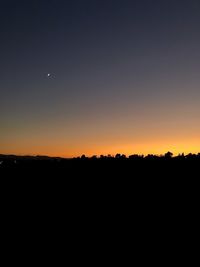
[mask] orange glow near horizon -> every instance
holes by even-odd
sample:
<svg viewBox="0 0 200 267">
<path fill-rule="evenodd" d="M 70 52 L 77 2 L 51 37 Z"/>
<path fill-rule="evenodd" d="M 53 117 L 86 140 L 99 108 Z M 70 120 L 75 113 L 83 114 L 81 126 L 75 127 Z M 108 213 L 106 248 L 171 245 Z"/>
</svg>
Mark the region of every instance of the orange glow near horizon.
<svg viewBox="0 0 200 267">
<path fill-rule="evenodd" d="M 81 117 L 74 116 L 68 120 L 64 118 L 56 119 L 41 120 L 32 123 L 28 121 L 22 124 L 13 123 L 9 128 L 7 125 L 1 133 L 0 146 L 0 154 L 41 155 L 65 157 L 74 157 L 84 155 L 88 156 L 97 155 L 114 155 L 118 153 L 127 155 L 136 154 L 144 155 L 151 154 L 160 155 L 170 151 L 175 155 L 182 153 L 200 153 L 200 140 L 199 136 L 200 130 L 198 114 L 199 112 L 199 106 L 195 105 L 187 107 L 174 106 L 170 105 L 170 111 L 167 105 L 166 106 L 159 104 L 159 113 L 154 105 L 142 112 L 142 106 L 137 112 L 129 108 L 128 112 L 112 110 L 107 114 L 100 114 L 94 110 L 94 114 L 78 115 Z"/>
<path fill-rule="evenodd" d="M 82 145 L 63 146 L 59 144 L 50 146 L 42 144 L 27 145 L 17 144 L 11 146 L 13 147 L 9 149 L 5 147 L 7 146 L 2 147 L 0 153 L 5 154 L 28 155 L 44 155 L 49 156 L 64 157 L 68 158 L 80 156 L 84 154 L 88 156 L 98 155 L 97 156 L 103 155 L 107 155 L 109 154 L 113 156 L 118 153 L 127 155 L 128 156 L 132 154 L 146 155 L 149 154 L 162 155 L 170 150 L 175 156 L 181 153 L 187 154 L 192 153 L 196 154 L 200 152 L 200 140 L 194 139 L 190 142 L 183 140 L 168 140 L 164 143 L 163 140 L 153 140 L 148 142 L 142 141 L 134 144 L 134 142 L 119 144 L 113 142 L 112 144 L 92 145 L 86 144 Z"/>
<path fill-rule="evenodd" d="M 112 1 L 60 1 L 55 5 L 54 1 L 42 1 L 1 1 L 1 16 L 0 83 L 0 154 L 31 155 L 39 155 L 71 158 L 83 155 L 92 156 L 124 154 L 128 156 L 133 154 L 146 155 L 150 154 L 162 155 L 170 151 L 175 155 L 179 154 L 200 153 L 200 29 L 200 1 Z"/>
</svg>

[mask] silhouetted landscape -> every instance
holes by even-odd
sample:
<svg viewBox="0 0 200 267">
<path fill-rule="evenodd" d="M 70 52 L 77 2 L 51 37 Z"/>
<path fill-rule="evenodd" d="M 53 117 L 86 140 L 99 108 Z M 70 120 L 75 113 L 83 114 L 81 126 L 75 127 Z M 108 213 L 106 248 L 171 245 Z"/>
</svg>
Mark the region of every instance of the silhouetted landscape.
<svg viewBox="0 0 200 267">
<path fill-rule="evenodd" d="M 1 208 L 3 247 L 7 253 L 17 248 L 25 249 L 25 253 L 18 253 L 17 258 L 28 260 L 30 255 L 43 256 L 52 260 L 58 249 L 61 255 L 69 255 L 72 250 L 73 261 L 78 262 L 80 257 L 77 251 L 83 250 L 83 259 L 96 259 L 99 252 L 103 255 L 118 259 L 114 254 L 116 245 L 123 258 L 123 264 L 127 266 L 125 255 L 138 255 L 143 262 L 155 259 L 160 261 L 182 258 L 182 246 L 189 251 L 188 246 L 192 248 L 199 229 L 194 227 L 198 222 L 200 151 L 200 1 L 179 0 L 167 1 L 133 0 L 21 0 L 0 1 L 0 154 Z M 55 254 L 46 255 L 50 245 Z M 96 253 L 84 253 L 91 246 Z M 193 242 L 187 242 L 188 235 Z M 33 250 L 29 243 L 36 245 Z M 14 255 L 10 253 L 7 261 Z M 60 264 L 57 256 L 56 263 Z"/>
<path fill-rule="evenodd" d="M 144 175 L 147 177 L 153 175 L 160 176 L 167 176 L 171 177 L 175 174 L 179 176 L 187 174 L 189 176 L 195 171 L 197 171 L 200 165 L 200 153 L 196 154 L 191 153 L 186 155 L 182 154 L 174 157 L 171 151 L 159 156 L 150 154 L 146 156 L 134 154 L 134 155 L 127 156 L 123 154 L 117 154 L 114 156 L 108 155 L 106 156 L 102 155 L 98 157 L 96 156 L 88 157 L 84 155 L 74 158 L 49 157 L 47 156 L 27 156 L 5 155 L 0 155 L 0 170 L 27 170 L 27 174 L 32 174 L 33 172 L 38 175 L 42 172 L 55 174 L 62 173 L 69 176 L 78 174 L 80 178 L 89 175 L 94 177 L 100 175 L 103 177 L 107 174 L 111 177 L 118 175 L 122 177 L 126 175 L 130 177 L 135 176 L 139 174 Z"/>
</svg>

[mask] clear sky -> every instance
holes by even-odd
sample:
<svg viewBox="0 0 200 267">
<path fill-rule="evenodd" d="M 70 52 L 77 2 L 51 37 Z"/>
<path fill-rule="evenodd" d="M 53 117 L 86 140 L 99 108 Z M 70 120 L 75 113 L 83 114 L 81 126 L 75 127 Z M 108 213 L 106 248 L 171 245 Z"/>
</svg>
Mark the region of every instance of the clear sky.
<svg viewBox="0 0 200 267">
<path fill-rule="evenodd" d="M 195 0 L 60 0 L 0 0 L 0 153 L 13 154 L 41 154 L 70 157 L 83 154 L 91 155 L 123 153 L 132 154 L 164 153 L 169 150 L 175 153 L 200 152 L 200 1 Z"/>
</svg>

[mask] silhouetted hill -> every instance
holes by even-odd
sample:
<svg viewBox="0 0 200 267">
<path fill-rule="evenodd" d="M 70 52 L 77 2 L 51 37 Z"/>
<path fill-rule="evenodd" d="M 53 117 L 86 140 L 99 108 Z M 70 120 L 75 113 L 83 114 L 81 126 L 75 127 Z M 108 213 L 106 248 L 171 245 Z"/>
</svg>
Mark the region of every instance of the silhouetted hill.
<svg viewBox="0 0 200 267">
<path fill-rule="evenodd" d="M 15 206 L 18 214 L 19 207 L 26 207 L 22 210 L 26 216 L 27 211 L 31 211 L 31 220 L 33 219 L 32 212 L 40 213 L 38 221 L 40 222 L 40 216 L 45 216 L 46 212 L 50 213 L 48 221 L 59 218 L 59 225 L 63 221 L 66 226 L 72 219 L 72 225 L 79 229 L 84 223 L 85 217 L 90 218 L 86 223 L 90 226 L 95 220 L 101 223 L 97 228 L 101 230 L 101 224 L 107 224 L 108 218 L 113 217 L 111 228 L 118 220 L 120 228 L 123 220 L 123 232 L 129 224 L 128 233 L 132 229 L 140 234 L 146 229 L 154 235 L 153 229 L 157 227 L 163 220 L 166 224 L 162 231 L 168 235 L 170 224 L 173 228 L 175 218 L 181 213 L 185 216 L 191 217 L 188 211 L 194 214 L 198 214 L 196 207 L 199 196 L 199 173 L 200 159 L 199 155 L 192 155 L 173 157 L 170 152 L 164 156 L 160 157 L 149 155 L 145 157 L 136 155 L 133 155 L 128 158 L 118 154 L 116 157 L 105 156 L 88 158 L 84 156 L 73 159 L 54 158 L 39 156 L 35 157 L 27 156 L 23 157 L 11 155 L 12 156 L 0 155 L 0 172 L 1 182 L 1 190 L 3 194 L 4 203 L 10 203 L 7 209 L 10 214 L 11 207 Z M 176 227 L 180 228 L 181 223 Z M 114 234 L 118 233 L 118 228 Z"/>
<path fill-rule="evenodd" d="M 89 158 L 84 155 L 80 157 L 68 159 L 56 157 L 38 156 L 27 156 L 5 155 L 0 155 L 0 171 L 6 173 L 8 170 L 22 172 L 26 170 L 27 175 L 38 174 L 36 175 L 45 174 L 46 176 L 62 174 L 66 177 L 71 177 L 77 175 L 84 178 L 88 176 L 93 177 L 101 176 L 102 178 L 109 177 L 133 177 L 138 178 L 139 176 L 143 176 L 151 178 L 154 177 L 162 177 L 167 176 L 170 180 L 174 175 L 176 176 L 187 175 L 188 177 L 192 175 L 198 175 L 198 169 L 200 165 L 200 154 L 195 154 L 181 155 L 173 157 L 171 151 L 162 156 L 150 155 L 145 156 L 139 155 L 132 155 L 128 157 L 124 155 L 118 154 L 114 157 L 110 156 L 102 156 L 98 157 L 94 156 Z"/>
</svg>

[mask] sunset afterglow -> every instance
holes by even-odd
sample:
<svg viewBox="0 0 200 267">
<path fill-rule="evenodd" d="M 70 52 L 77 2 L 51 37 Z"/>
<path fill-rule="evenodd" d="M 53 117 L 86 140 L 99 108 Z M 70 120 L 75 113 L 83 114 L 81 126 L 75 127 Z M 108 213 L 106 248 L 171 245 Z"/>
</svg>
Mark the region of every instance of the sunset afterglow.
<svg viewBox="0 0 200 267">
<path fill-rule="evenodd" d="M 42 155 L 66 157 L 101 155 L 114 155 L 118 153 L 129 155 L 134 154 L 163 154 L 170 150 L 176 155 L 180 153 L 200 153 L 200 37 L 200 1 L 144 1 L 95 0 L 75 1 L 52 0 L 32 1 L 2 1 L 0 23 L 1 24 L 0 75 L 0 154 L 35 155 Z"/>
</svg>

